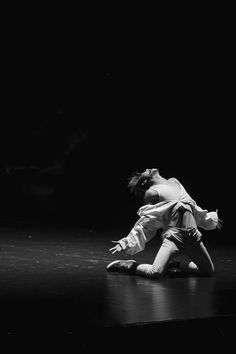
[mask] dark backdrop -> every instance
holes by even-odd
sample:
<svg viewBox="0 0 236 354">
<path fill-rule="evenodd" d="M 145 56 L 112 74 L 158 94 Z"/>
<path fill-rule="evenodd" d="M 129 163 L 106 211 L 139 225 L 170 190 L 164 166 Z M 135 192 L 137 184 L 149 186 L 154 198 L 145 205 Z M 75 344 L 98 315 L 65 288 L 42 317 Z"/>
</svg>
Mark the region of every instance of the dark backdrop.
<svg viewBox="0 0 236 354">
<path fill-rule="evenodd" d="M 71 37 L 58 29 L 47 34 L 38 33 L 31 36 L 30 31 L 26 30 L 23 36 L 16 31 L 7 44 L 9 50 L 4 53 L 4 84 L 1 129 L 1 200 L 0 207 L 2 224 L 11 224 L 24 220 L 33 222 L 72 223 L 93 228 L 126 225 L 130 227 L 137 217 L 136 212 L 141 202 L 129 194 L 126 181 L 132 172 L 157 167 L 165 178 L 174 177 L 179 179 L 202 208 L 213 210 L 217 208 L 228 229 L 232 212 L 229 206 L 233 191 L 232 180 L 234 135 L 232 109 L 232 57 L 230 39 L 220 34 L 220 30 L 190 33 L 186 29 L 177 35 L 174 31 L 169 35 L 165 34 L 143 38 L 138 34 L 111 34 L 108 29 L 99 36 L 95 30 L 89 34 L 85 29 Z"/>
</svg>

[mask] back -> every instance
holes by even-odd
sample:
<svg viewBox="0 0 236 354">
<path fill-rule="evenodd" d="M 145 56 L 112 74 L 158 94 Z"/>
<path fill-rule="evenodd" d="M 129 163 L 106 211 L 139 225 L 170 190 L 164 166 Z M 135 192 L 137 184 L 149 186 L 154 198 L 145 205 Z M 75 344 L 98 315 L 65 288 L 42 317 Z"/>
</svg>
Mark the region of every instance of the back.
<svg viewBox="0 0 236 354">
<path fill-rule="evenodd" d="M 192 229 L 197 227 L 195 219 L 194 219 L 191 207 L 187 204 L 183 205 L 174 207 L 170 213 L 166 215 L 166 224 L 170 227 L 176 227 L 186 229 Z M 167 182 L 162 184 L 154 185 L 150 188 L 158 193 L 160 202 L 165 201 L 176 200 L 180 200 L 183 198 L 190 198 L 189 194 L 188 194 L 184 188 L 177 179 L 173 178 L 167 181 Z"/>
<path fill-rule="evenodd" d="M 150 189 L 155 191 L 158 192 L 159 197 L 159 201 L 178 200 L 180 199 L 180 189 L 177 183 L 169 181 L 167 183 L 155 185 L 151 186 Z"/>
</svg>

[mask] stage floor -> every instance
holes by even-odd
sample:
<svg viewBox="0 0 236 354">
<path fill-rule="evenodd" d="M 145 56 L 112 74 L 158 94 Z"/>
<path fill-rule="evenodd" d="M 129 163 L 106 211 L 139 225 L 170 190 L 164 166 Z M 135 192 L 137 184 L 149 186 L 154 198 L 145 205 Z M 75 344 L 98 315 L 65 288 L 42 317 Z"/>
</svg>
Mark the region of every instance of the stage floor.
<svg viewBox="0 0 236 354">
<path fill-rule="evenodd" d="M 89 333 L 115 333 L 126 328 L 127 333 L 133 328 L 139 329 L 159 328 L 166 329 L 170 333 L 172 327 L 175 334 L 177 329 L 186 331 L 194 322 L 194 328 L 202 328 L 202 332 L 211 327 L 224 337 L 234 323 L 236 311 L 236 249 L 231 245 L 215 243 L 211 236 L 206 236 L 203 240 L 214 262 L 216 270 L 212 278 L 195 276 L 152 279 L 117 273 L 107 273 L 106 265 L 114 259 L 130 259 L 126 254 L 111 255 L 108 250 L 112 246 L 111 241 L 124 236 L 124 230 L 113 230 L 99 231 L 62 227 L 29 226 L 27 227 L 1 227 L 0 232 L 0 294 L 1 316 L 1 336 L 7 336 L 50 335 L 77 337 Z M 156 238 L 148 243 L 144 251 L 132 257 L 139 262 L 152 262 L 161 240 Z"/>
</svg>

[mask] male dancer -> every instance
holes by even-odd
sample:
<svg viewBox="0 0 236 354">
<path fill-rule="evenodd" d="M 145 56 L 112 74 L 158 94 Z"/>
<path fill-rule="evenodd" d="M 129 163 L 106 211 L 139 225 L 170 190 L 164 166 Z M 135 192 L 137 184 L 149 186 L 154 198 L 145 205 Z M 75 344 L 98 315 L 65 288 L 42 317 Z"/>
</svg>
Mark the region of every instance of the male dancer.
<svg viewBox="0 0 236 354">
<path fill-rule="evenodd" d="M 123 272 L 153 278 L 158 278 L 164 276 L 167 269 L 173 266 L 178 266 L 180 270 L 205 276 L 212 276 L 214 271 L 214 265 L 201 239 L 202 235 L 198 228 L 200 227 L 206 230 L 221 228 L 221 221 L 218 217 L 217 212 L 210 212 L 201 209 L 186 191 L 182 184 L 175 178 L 166 179 L 160 175 L 158 169 L 147 169 L 142 173 L 135 173 L 129 180 L 129 187 L 132 193 L 144 198 L 144 205 L 138 211 L 139 219 L 130 232 L 127 237 L 123 238 L 118 241 L 111 241 L 117 244 L 109 250 L 114 254 L 123 250 L 127 254 L 133 255 L 143 250 L 146 243 L 155 236 L 158 229 L 162 229 L 162 244 L 155 258 L 153 264 L 137 264 L 135 260 L 117 260 L 110 263 L 107 267 L 107 271 L 112 271 Z M 173 258 L 180 254 L 187 256 L 178 262 L 173 262 Z"/>
</svg>

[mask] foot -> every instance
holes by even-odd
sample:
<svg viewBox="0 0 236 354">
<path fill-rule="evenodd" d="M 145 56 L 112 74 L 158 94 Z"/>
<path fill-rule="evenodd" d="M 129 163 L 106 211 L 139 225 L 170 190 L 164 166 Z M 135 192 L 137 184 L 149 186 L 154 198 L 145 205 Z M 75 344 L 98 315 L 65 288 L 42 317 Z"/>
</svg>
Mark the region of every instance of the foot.
<svg viewBox="0 0 236 354">
<path fill-rule="evenodd" d="M 136 261 L 134 260 L 118 260 L 111 262 L 107 267 L 107 271 L 112 272 L 118 272 L 133 273 L 136 267 Z"/>
</svg>

